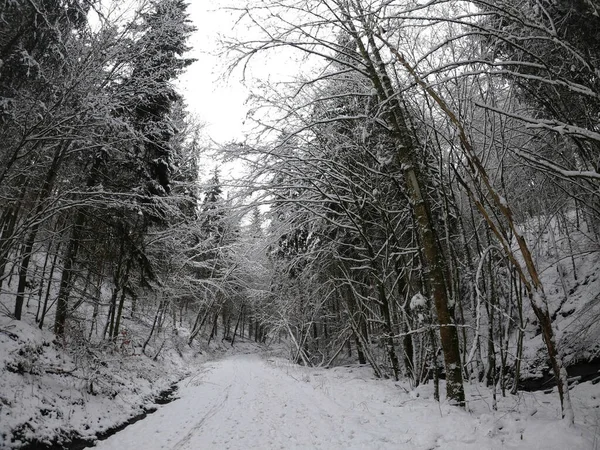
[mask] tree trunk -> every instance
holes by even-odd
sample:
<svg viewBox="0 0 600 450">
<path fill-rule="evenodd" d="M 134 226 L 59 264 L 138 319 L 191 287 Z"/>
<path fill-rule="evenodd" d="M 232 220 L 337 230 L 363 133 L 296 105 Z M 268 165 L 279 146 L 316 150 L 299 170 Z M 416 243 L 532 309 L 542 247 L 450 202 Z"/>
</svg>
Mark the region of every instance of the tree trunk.
<svg viewBox="0 0 600 450">
<path fill-rule="evenodd" d="M 103 332 L 103 340 L 106 338 L 108 332 L 108 338 L 112 339 L 114 324 L 115 311 L 116 307 L 117 297 L 118 299 L 119 290 L 117 286 L 115 286 L 112 294 L 109 306 L 109 310 L 107 316 L 107 320 Z"/>
<path fill-rule="evenodd" d="M 242 304 L 234 330 L 234 331 L 231 342 L 231 346 L 233 347 L 234 345 L 235 339 L 238 329 L 238 327 L 239 325 L 244 312 L 245 306 L 246 305 Z"/>
<path fill-rule="evenodd" d="M 54 330 L 55 334 L 59 337 L 63 337 L 64 335 L 68 313 L 68 302 L 74 279 L 75 271 L 75 263 L 80 243 L 81 231 L 85 218 L 82 212 L 77 212 L 73 230 L 65 252 L 64 263 L 58 295 L 56 303 L 56 308 Z"/>
<path fill-rule="evenodd" d="M 209 345 L 211 341 L 215 336 L 216 338 L 218 323 L 218 318 L 221 310 L 217 310 L 214 315 L 213 324 L 211 330 L 208 340 L 207 345 Z"/>
<path fill-rule="evenodd" d="M 19 215 L 20 210 L 27 190 L 27 184 L 24 175 L 19 181 L 21 183 L 21 188 L 18 200 L 16 202 L 13 206 L 8 207 L 4 212 L 2 217 L 2 221 L 0 229 L 0 289 L 1 289 L 5 278 L 4 274 L 8 263 L 8 259 L 12 248 L 16 242 L 15 229 Z"/>
<path fill-rule="evenodd" d="M 150 341 L 152 337 L 157 324 L 158 318 L 160 314 L 161 310 L 163 306 L 163 302 L 162 299 L 159 303 L 159 305 L 154 317 L 153 324 L 151 328 L 150 333 L 148 337 L 145 341 L 142 347 L 142 352 L 145 356 L 145 352 L 146 348 Z"/>
<path fill-rule="evenodd" d="M 202 316 L 202 308 L 199 309 L 196 318 L 194 325 L 193 330 L 188 340 L 188 345 L 191 345 L 194 339 L 196 338 L 203 326 L 208 317 L 210 311 L 215 302 L 214 299 L 206 308 Z"/>
<path fill-rule="evenodd" d="M 126 286 L 129 278 L 129 274 L 131 267 L 132 261 L 133 260 L 129 259 L 126 265 L 125 271 L 122 279 L 119 283 L 121 287 L 121 294 L 120 298 L 116 317 L 116 321 L 113 333 L 112 339 L 116 340 L 119 332 L 121 321 L 124 304 L 126 296 Z"/>
<path fill-rule="evenodd" d="M 54 184 L 55 179 L 62 160 L 62 156 L 67 147 L 65 146 L 56 150 L 56 151 L 40 192 L 37 201 L 37 205 L 34 213 L 32 217 L 33 222 L 26 242 L 21 251 L 21 262 L 19 270 L 19 280 L 15 304 L 15 318 L 20 321 L 22 309 L 27 279 L 28 269 L 32 254 L 33 249 L 39 228 L 42 222 L 39 217 L 46 206 L 46 201 Z"/>
<path fill-rule="evenodd" d="M 380 310 L 384 318 L 383 327 L 384 340 L 386 349 L 392 368 L 393 375 L 395 380 L 399 381 L 399 363 L 395 348 L 393 337 L 392 325 L 389 307 L 388 299 L 383 286 L 380 284 L 378 289 L 379 293 Z"/>
<path fill-rule="evenodd" d="M 441 343 L 445 364 L 447 397 L 450 403 L 464 407 L 465 401 L 458 333 L 451 314 L 445 276 L 446 267 L 444 253 L 440 250 L 427 199 L 422 193 L 422 182 L 418 173 L 418 156 L 416 147 L 402 107 L 390 81 L 387 70 L 374 39 L 370 26 L 363 21 L 363 29 L 367 31 L 367 38 L 371 52 L 366 48 L 362 37 L 353 26 L 352 21 L 347 21 L 365 63 L 371 80 L 377 92 L 381 104 L 388 105 L 385 115 L 386 121 L 392 130 L 397 159 L 404 169 L 404 181 L 416 223 L 428 272 L 428 278 L 440 328 Z M 360 17 L 362 21 L 367 17 Z"/>
<path fill-rule="evenodd" d="M 59 241 L 55 251 L 56 252 L 53 258 L 51 267 L 48 279 L 44 301 L 39 322 L 39 330 L 43 329 L 45 318 L 48 311 L 48 304 L 51 290 L 53 282 L 53 276 L 55 271 L 60 250 L 62 243 Z"/>
<path fill-rule="evenodd" d="M 61 279 L 58 296 L 56 302 L 56 309 L 54 329 L 55 334 L 59 337 L 64 337 L 66 322 L 68 314 L 68 303 L 75 276 L 75 265 L 81 241 L 85 219 L 85 212 L 83 208 L 79 208 L 75 215 L 72 232 L 65 252 L 63 269 Z M 95 185 L 98 174 L 97 171 L 102 161 L 101 156 L 96 156 L 88 177 L 86 185 L 89 188 Z"/>
</svg>

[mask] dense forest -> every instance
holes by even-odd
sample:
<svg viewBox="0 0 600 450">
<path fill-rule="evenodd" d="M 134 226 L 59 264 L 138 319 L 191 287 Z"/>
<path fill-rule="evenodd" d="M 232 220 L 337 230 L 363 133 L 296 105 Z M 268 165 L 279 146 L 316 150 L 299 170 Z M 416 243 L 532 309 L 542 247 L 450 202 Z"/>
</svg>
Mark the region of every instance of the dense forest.
<svg viewBox="0 0 600 450">
<path fill-rule="evenodd" d="M 600 347 L 600 76 L 600 3 L 595 0 L 399 1 L 391 0 L 273 0 L 234 4 L 228 10 L 237 17 L 235 37 L 223 36 L 221 51 L 234 73 L 245 72 L 269 57 L 298 63 L 295 79 L 265 80 L 252 86 L 250 118 L 255 126 L 244 141 L 218 146 L 208 141 L 174 83 L 191 63 L 188 40 L 195 30 L 184 0 L 152 0 L 120 10 L 92 0 L 0 0 L 0 337 L 18 343 L 1 369 L 17 375 L 63 370 L 39 363 L 39 355 L 49 344 L 84 366 L 90 361 L 132 356 L 157 361 L 164 347 L 182 354 L 240 340 L 284 345 L 292 362 L 305 366 L 331 367 L 352 362 L 370 366 L 375 377 L 435 385 L 435 395 L 462 409 L 470 402 L 464 386 L 482 382 L 500 396 L 515 395 L 528 379 L 551 379 L 556 385 L 564 420 L 574 422 L 567 369 L 576 364 L 598 362 Z M 78 376 L 90 394 L 98 389 L 96 378 L 84 369 Z M 241 176 L 227 181 L 219 168 L 231 163 L 243 168 Z M 37 328 L 43 336 L 33 345 L 26 336 Z"/>
</svg>

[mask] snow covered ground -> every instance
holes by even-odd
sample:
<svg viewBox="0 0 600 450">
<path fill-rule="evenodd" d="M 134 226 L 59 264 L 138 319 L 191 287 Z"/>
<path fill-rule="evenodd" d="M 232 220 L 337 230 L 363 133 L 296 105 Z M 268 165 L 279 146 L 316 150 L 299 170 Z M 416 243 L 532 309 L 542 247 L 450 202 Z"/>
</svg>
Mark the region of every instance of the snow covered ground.
<svg viewBox="0 0 600 450">
<path fill-rule="evenodd" d="M 142 449 L 146 450 L 239 449 L 443 449 L 451 450 L 514 449 L 574 450 L 598 448 L 598 412 L 587 412 L 587 424 L 579 415 L 579 425 L 570 428 L 557 418 L 558 403 L 556 394 L 551 395 L 523 393 L 517 396 L 499 400 L 499 411 L 492 411 L 488 391 L 482 388 L 469 391 L 469 411 L 462 411 L 432 399 L 431 385 L 412 390 L 401 383 L 373 379 L 369 367 L 342 367 L 326 370 L 294 366 L 282 359 L 262 357 L 257 355 L 235 355 L 202 365 L 196 373 L 182 382 L 179 391 L 180 399 L 162 407 L 155 413 L 96 445 L 101 450 Z M 581 396 L 589 396 L 598 388 L 584 383 Z"/>
<path fill-rule="evenodd" d="M 89 439 L 123 423 L 153 407 L 154 398 L 189 373 L 186 363 L 174 350 L 168 349 L 157 363 L 144 356 L 125 355 L 123 351 L 116 351 L 111 348 L 76 348 L 72 342 L 73 353 L 69 354 L 61 350 L 51 331 L 43 331 L 25 321 L 16 321 L 0 315 L 0 449 L 17 448 L 25 444 L 36 446 L 53 442 L 65 442 L 75 438 Z"/>
</svg>

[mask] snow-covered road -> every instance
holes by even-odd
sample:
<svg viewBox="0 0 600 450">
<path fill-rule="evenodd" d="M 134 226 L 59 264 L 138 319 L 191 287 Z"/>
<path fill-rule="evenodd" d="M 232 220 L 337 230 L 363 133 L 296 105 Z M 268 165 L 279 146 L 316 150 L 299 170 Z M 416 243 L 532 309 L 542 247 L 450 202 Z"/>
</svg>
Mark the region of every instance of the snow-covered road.
<svg viewBox="0 0 600 450">
<path fill-rule="evenodd" d="M 180 399 L 161 407 L 158 411 L 97 445 L 99 449 L 127 450 L 132 449 L 148 450 L 159 449 L 188 450 L 221 449 L 457 449 L 544 448 L 581 448 L 583 441 L 574 442 L 572 435 L 554 421 L 525 425 L 520 418 L 498 418 L 491 415 L 474 415 L 415 396 L 397 388 L 393 383 L 369 380 L 362 369 L 315 370 L 295 366 L 278 359 L 266 359 L 252 355 L 238 355 L 205 364 L 196 375 L 182 383 L 179 392 Z"/>
<path fill-rule="evenodd" d="M 207 364 L 202 371 L 183 385 L 180 390 L 180 399 L 161 408 L 155 413 L 99 444 L 96 448 L 117 450 L 128 449 L 213 449 L 338 448 L 399 448 L 381 438 L 381 430 L 371 430 L 372 426 L 362 413 L 353 414 L 325 395 L 323 391 L 297 377 L 303 373 L 276 361 L 269 362 L 257 356 L 241 355 Z"/>
</svg>

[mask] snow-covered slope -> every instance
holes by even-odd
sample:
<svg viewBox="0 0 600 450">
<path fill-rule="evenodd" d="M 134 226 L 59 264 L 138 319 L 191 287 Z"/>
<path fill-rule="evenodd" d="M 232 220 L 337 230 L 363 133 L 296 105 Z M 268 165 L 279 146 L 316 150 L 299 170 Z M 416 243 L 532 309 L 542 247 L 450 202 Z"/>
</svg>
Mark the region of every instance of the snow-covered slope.
<svg viewBox="0 0 600 450">
<path fill-rule="evenodd" d="M 0 315 L 0 448 L 15 448 L 24 444 L 68 441 L 73 438 L 88 439 L 119 425 L 153 407 L 154 399 L 188 373 L 187 363 L 173 350 L 164 351 L 158 361 L 112 346 L 97 347 L 85 346 L 78 348 L 74 342 L 70 344 L 68 353 L 62 350 L 51 331 L 42 331 L 25 321 L 16 321 Z"/>
<path fill-rule="evenodd" d="M 538 217 L 527 224 L 528 240 L 534 251 L 534 255 L 547 296 L 554 329 L 565 357 L 567 366 L 600 359 L 600 298 L 600 250 L 598 242 L 592 234 L 570 228 L 568 232 L 555 218 Z M 540 376 L 542 368 L 547 367 L 547 359 L 546 350 L 535 317 L 528 304 L 524 304 L 528 321 L 526 338 L 524 342 L 524 371 L 521 376 Z"/>
</svg>

